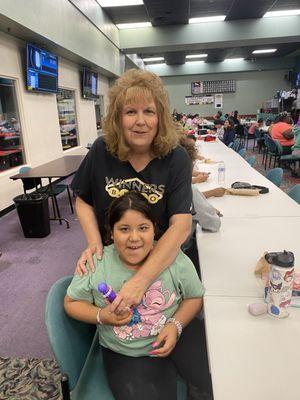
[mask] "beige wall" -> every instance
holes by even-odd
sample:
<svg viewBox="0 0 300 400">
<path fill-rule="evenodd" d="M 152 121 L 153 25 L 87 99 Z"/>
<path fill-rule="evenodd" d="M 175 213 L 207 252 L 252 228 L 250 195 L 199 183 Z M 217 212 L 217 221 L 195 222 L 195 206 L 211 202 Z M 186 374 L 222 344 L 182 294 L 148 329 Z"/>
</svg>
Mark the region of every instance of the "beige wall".
<svg viewBox="0 0 300 400">
<path fill-rule="evenodd" d="M 94 101 L 85 100 L 81 97 L 80 82 L 80 66 L 63 59 L 59 58 L 59 87 L 75 90 L 75 94 L 79 135 L 79 146 L 63 152 L 61 144 L 56 98 L 55 94 L 37 94 L 26 91 L 25 86 L 25 67 L 24 63 L 25 43 L 0 32 L 0 53 L 2 59 L 0 65 L 0 76 L 16 79 L 16 86 L 18 102 L 26 160 L 26 165 L 33 167 L 65 155 L 86 154 L 85 144 L 94 141 L 97 136 Z M 0 211 L 11 205 L 13 197 L 23 192 L 21 180 L 13 181 L 8 178 L 17 173 L 20 166 L 0 173 Z M 99 80 L 99 94 L 103 94 L 105 99 L 109 86 L 108 79 L 102 76 Z"/>
</svg>

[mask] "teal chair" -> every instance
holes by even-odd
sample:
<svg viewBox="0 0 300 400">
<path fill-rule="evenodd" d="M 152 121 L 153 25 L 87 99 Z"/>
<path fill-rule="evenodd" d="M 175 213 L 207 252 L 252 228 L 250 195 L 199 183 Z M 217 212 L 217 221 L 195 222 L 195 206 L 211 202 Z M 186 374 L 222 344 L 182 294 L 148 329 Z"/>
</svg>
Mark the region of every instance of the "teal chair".
<svg viewBox="0 0 300 400">
<path fill-rule="evenodd" d="M 72 319 L 64 311 L 63 301 L 68 287 L 72 279 L 72 275 L 60 279 L 51 287 L 46 300 L 45 313 L 45 321 L 50 345 L 62 375 L 62 386 L 63 400 L 69 400 L 71 395 L 71 400 L 115 400 L 108 385 L 106 374 L 103 362 L 102 354 L 95 325 L 91 325 Z M 179 377 L 177 383 L 177 396 L 178 400 L 185 400 L 187 396 L 187 392 L 186 383 Z"/>
<path fill-rule="evenodd" d="M 232 142 L 230 143 L 229 143 L 228 147 L 231 148 L 233 148 L 233 144 L 235 143 Z"/>
<path fill-rule="evenodd" d="M 288 195 L 299 204 L 300 204 L 300 184 L 298 184 L 294 185 L 288 192 Z"/>
<path fill-rule="evenodd" d="M 271 170 L 266 174 L 266 178 L 268 179 L 277 186 L 280 187 L 281 183 L 282 183 L 283 173 L 283 169 L 281 168 L 275 168 Z"/>
<path fill-rule="evenodd" d="M 250 165 L 252 168 L 256 160 L 256 156 L 254 156 L 256 155 L 252 156 L 246 159 L 246 160 Z"/>
<path fill-rule="evenodd" d="M 246 149 L 245 148 L 241 148 L 238 152 L 239 155 L 244 158 L 246 154 Z"/>
</svg>

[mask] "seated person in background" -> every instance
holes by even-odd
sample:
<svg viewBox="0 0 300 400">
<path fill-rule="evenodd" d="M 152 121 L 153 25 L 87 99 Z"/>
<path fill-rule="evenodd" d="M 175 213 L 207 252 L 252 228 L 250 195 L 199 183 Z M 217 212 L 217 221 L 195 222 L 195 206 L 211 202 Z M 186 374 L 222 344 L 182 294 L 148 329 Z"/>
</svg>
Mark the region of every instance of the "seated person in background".
<svg viewBox="0 0 300 400">
<path fill-rule="evenodd" d="M 260 129 L 258 130 L 263 129 L 265 128 L 265 124 L 264 119 L 260 118 L 257 122 L 252 123 L 250 127 L 249 128 L 248 133 L 249 131 L 249 135 L 254 135 L 254 132 L 255 128 Z"/>
<path fill-rule="evenodd" d="M 299 158 L 300 154 L 300 133 L 298 133 L 298 135 L 296 137 L 295 143 L 292 147 L 292 155 L 294 156 L 298 156 Z"/>
<path fill-rule="evenodd" d="M 225 193 L 225 188 L 221 187 L 205 191 L 202 194 L 194 184 L 202 182 L 196 180 L 197 177 L 193 177 L 192 180 L 193 202 L 195 214 L 193 215 L 193 219 L 196 220 L 203 229 L 208 231 L 215 232 L 219 230 L 221 225 L 220 212 L 213 207 L 207 200 L 207 198 L 212 197 L 222 197 Z M 186 140 L 180 140 L 180 144 L 186 149 L 190 157 L 193 165 L 195 161 L 195 153 Z"/>
<path fill-rule="evenodd" d="M 235 133 L 234 124 L 231 118 L 224 121 L 224 133 L 223 138 L 222 140 L 224 144 L 228 146 L 228 145 L 234 141 L 235 137 Z"/>
<path fill-rule="evenodd" d="M 195 136 L 196 135 L 190 134 L 186 134 L 188 135 L 185 135 L 186 140 L 190 143 L 191 143 L 191 145 L 195 147 L 196 142 L 197 140 Z M 205 157 L 200 155 L 195 148 L 196 154 L 196 160 L 205 160 Z"/>
<path fill-rule="evenodd" d="M 219 119 L 214 121 L 214 126 L 213 130 L 209 131 L 209 133 L 216 134 L 216 136 L 220 139 L 222 139 L 224 134 L 224 130 L 222 121 Z"/>
<path fill-rule="evenodd" d="M 295 141 L 294 135 L 292 131 L 292 119 L 288 116 L 286 112 L 282 113 L 277 117 L 271 130 L 271 135 L 272 139 L 277 140 L 278 140 L 281 145 L 282 145 L 283 151 L 283 155 L 291 154 L 292 152 L 292 146 L 294 145 Z"/>
<path fill-rule="evenodd" d="M 192 179 L 192 183 L 200 183 L 204 182 L 208 179 L 209 175 L 209 173 L 199 171 L 194 168 L 194 164 L 197 159 L 203 160 L 201 159 L 205 158 L 199 155 L 195 146 L 195 140 L 189 137 L 194 135 L 183 135 L 179 133 L 180 138 L 179 140 L 179 144 L 186 149 L 188 153 L 193 161 Z"/>
<path fill-rule="evenodd" d="M 203 230 L 212 231 L 210 232 L 215 232 L 219 231 L 221 224 L 221 218 L 220 220 L 221 215 L 219 211 L 214 208 L 206 199 L 205 192 L 201 193 L 195 185 L 192 185 L 193 197 L 193 201 L 195 214 L 192 219 L 197 221 Z M 224 189 L 222 188 L 216 188 L 219 189 Z M 225 194 L 225 188 L 224 191 Z"/>
<path fill-rule="evenodd" d="M 156 225 L 149 203 L 140 193 L 131 191 L 116 199 L 110 204 L 108 212 L 108 231 L 113 244 L 105 247 L 101 261 L 94 256 L 96 271 L 81 278 L 75 275 L 67 291 L 64 302 L 66 313 L 71 317 L 90 324 L 96 323 L 109 385 L 116 400 L 149 400 L 176 399 L 177 389 L 177 373 L 184 379 L 203 391 L 211 392 L 211 384 L 205 347 L 205 335 L 203 322 L 195 318 L 202 308 L 204 289 L 191 261 L 181 250 L 169 267 L 156 277 L 145 293 L 140 304 L 135 307 L 128 308 L 123 314 L 115 314 L 98 291 L 98 284 L 103 281 L 116 292 L 120 290 L 124 282 L 134 275 L 144 263 L 155 245 L 154 240 Z"/>
<path fill-rule="evenodd" d="M 213 117 L 214 121 L 219 120 L 222 122 L 224 122 L 226 118 L 223 116 L 222 111 L 217 111 L 217 112 Z"/>
</svg>

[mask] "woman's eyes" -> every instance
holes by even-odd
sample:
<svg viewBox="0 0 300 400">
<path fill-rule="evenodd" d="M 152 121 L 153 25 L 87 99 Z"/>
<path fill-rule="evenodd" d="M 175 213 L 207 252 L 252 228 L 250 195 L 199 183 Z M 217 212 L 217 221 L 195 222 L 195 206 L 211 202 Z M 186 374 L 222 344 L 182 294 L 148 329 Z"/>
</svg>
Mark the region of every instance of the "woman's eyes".
<svg viewBox="0 0 300 400">
<path fill-rule="evenodd" d="M 146 231 L 148 228 L 148 226 L 141 226 L 140 229 L 142 231 Z"/>
<path fill-rule="evenodd" d="M 156 114 L 154 110 L 150 109 L 148 109 L 144 110 L 144 113 L 147 114 L 155 115 Z M 126 113 L 126 115 L 133 115 L 137 114 L 137 111 L 135 110 L 127 110 Z"/>
<path fill-rule="evenodd" d="M 121 232 L 128 232 L 128 228 L 124 227 L 120 228 Z"/>
<path fill-rule="evenodd" d="M 139 230 L 143 232 L 147 231 L 149 227 L 147 225 L 139 227 Z M 127 227 L 121 227 L 120 230 L 121 232 L 125 233 L 129 232 L 130 229 Z"/>
</svg>

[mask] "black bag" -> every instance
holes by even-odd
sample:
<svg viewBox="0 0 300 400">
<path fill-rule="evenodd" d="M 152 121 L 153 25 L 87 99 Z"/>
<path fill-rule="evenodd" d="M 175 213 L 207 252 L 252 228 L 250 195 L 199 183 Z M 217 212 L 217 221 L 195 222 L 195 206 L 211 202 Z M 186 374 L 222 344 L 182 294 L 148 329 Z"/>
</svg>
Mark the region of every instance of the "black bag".
<svg viewBox="0 0 300 400">
<path fill-rule="evenodd" d="M 256 185 L 252 185 L 248 183 L 244 182 L 240 182 L 238 181 L 239 182 L 234 182 L 231 186 L 232 188 L 237 189 L 252 189 L 256 190 L 258 189 L 260 194 L 264 194 L 269 192 L 269 190 L 267 187 Z"/>
</svg>

